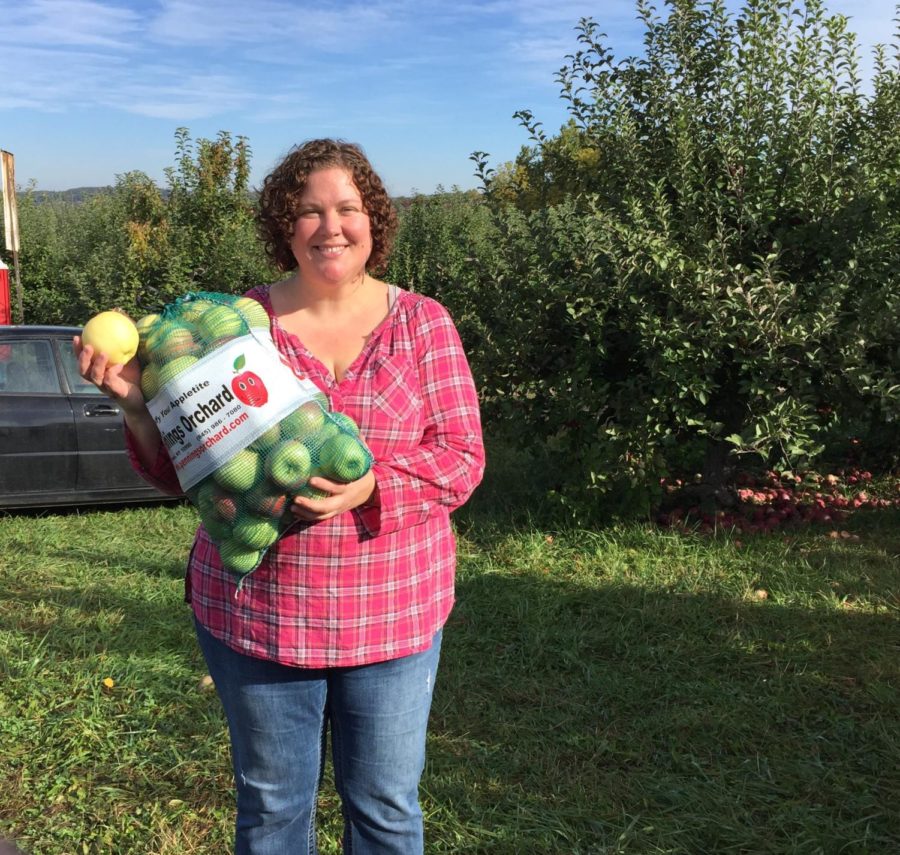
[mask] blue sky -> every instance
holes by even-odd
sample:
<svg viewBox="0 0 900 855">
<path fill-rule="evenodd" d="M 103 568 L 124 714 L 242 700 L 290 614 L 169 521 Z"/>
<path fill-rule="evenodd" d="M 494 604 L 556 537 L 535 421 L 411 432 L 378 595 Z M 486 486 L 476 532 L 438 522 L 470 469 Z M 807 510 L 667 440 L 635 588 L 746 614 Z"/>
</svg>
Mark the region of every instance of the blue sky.
<svg viewBox="0 0 900 855">
<path fill-rule="evenodd" d="M 252 181 L 256 185 L 293 143 L 317 136 L 335 136 L 361 143 L 395 195 L 433 191 L 437 185 L 475 187 L 470 152 L 489 151 L 493 165 L 513 158 L 528 138 L 511 114 L 527 107 L 552 130 L 566 119 L 553 76 L 576 45 L 574 28 L 581 16 L 592 16 L 608 36 L 607 43 L 618 58 L 640 53 L 642 33 L 632 0 L 377 0 L 340 2 L 283 0 L 0 0 L 0 147 L 15 153 L 17 184 L 34 180 L 41 190 L 114 183 L 116 174 L 139 169 L 164 184 L 164 168 L 174 162 L 174 129 L 185 125 L 195 137 L 214 138 L 220 129 L 248 137 L 253 151 Z M 868 73 L 872 44 L 893 41 L 895 0 L 827 0 L 827 9 L 847 15 L 859 38 L 863 72 Z"/>
</svg>

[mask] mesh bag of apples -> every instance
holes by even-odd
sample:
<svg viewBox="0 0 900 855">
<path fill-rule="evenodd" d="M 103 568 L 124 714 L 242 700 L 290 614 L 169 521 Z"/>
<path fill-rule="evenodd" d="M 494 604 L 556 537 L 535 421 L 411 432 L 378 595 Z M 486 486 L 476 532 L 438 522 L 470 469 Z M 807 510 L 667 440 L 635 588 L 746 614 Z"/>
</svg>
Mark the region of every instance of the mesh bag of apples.
<svg viewBox="0 0 900 855">
<path fill-rule="evenodd" d="M 350 416 L 328 410 L 328 400 L 311 381 L 296 376 L 271 340 L 269 316 L 261 304 L 249 298 L 210 292 L 191 292 L 167 305 L 160 314 L 144 316 L 137 322 L 142 391 L 175 467 L 182 489 L 197 510 L 227 569 L 241 578 L 257 568 L 266 551 L 296 520 L 288 509 L 294 495 L 324 495 L 307 485 L 310 478 L 317 475 L 345 483 L 362 477 L 372 465 L 372 456 Z"/>
</svg>

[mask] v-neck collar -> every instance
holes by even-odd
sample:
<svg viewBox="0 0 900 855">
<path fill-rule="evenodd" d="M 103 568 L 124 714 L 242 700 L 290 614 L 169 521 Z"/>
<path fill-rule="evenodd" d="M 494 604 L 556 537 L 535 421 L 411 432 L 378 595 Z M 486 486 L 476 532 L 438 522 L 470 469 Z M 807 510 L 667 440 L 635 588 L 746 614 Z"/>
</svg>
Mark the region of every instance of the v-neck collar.
<svg viewBox="0 0 900 855">
<path fill-rule="evenodd" d="M 267 285 L 262 288 L 263 299 L 262 303 L 270 317 L 271 324 L 279 330 L 286 338 L 295 342 L 298 348 L 309 362 L 317 366 L 322 377 L 331 387 L 337 387 L 352 379 L 356 376 L 356 370 L 366 359 L 385 329 L 393 323 L 398 311 L 398 306 L 404 292 L 398 286 L 396 296 L 388 311 L 369 336 L 359 353 L 348 367 L 340 381 L 331 372 L 317 356 L 311 352 L 297 335 L 285 329 L 281 324 L 279 318 L 275 315 L 270 293 L 272 285 Z"/>
</svg>

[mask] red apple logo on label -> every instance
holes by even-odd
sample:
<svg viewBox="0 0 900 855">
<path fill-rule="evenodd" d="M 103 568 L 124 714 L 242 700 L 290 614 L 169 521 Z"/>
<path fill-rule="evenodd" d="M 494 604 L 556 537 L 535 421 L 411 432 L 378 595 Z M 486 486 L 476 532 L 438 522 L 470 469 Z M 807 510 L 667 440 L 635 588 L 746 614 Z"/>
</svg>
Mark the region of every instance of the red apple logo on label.
<svg viewBox="0 0 900 855">
<path fill-rule="evenodd" d="M 247 406 L 256 407 L 264 406 L 268 399 L 268 392 L 261 378 L 253 372 L 243 370 L 246 360 L 242 353 L 234 362 L 234 369 L 236 376 L 232 379 L 231 386 L 236 398 Z"/>
</svg>

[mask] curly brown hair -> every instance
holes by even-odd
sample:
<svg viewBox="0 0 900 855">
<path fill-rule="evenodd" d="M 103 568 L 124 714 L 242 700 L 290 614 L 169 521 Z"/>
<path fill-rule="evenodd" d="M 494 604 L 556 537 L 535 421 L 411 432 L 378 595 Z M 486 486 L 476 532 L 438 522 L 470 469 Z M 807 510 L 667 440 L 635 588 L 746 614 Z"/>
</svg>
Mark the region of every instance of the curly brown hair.
<svg viewBox="0 0 900 855">
<path fill-rule="evenodd" d="M 264 180 L 256 216 L 258 232 L 265 246 L 266 253 L 282 271 L 290 271 L 298 266 L 290 246 L 298 213 L 299 201 L 305 189 L 309 175 L 316 170 L 334 167 L 343 168 L 349 173 L 362 198 L 365 211 L 369 215 L 372 238 L 372 250 L 366 265 L 368 270 L 378 271 L 383 269 L 387 261 L 397 229 L 397 213 L 382 182 L 359 145 L 329 138 L 311 140 L 292 148 L 282 161 Z"/>
</svg>

